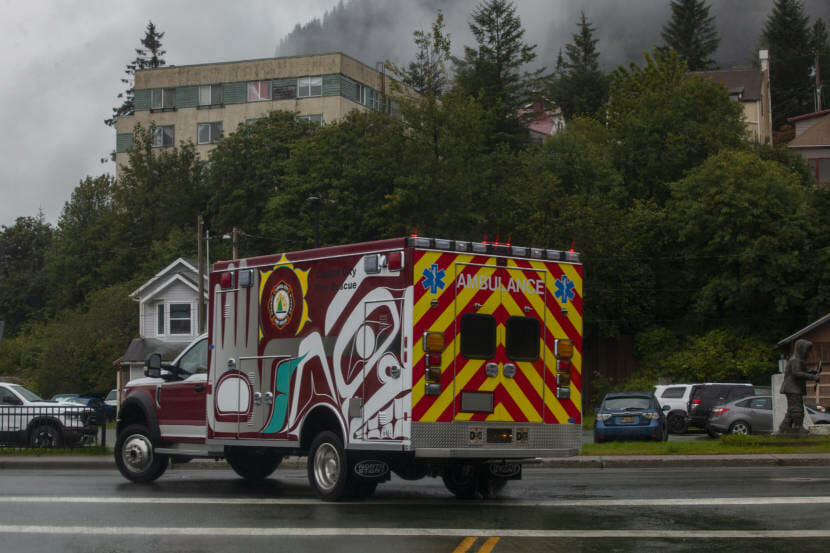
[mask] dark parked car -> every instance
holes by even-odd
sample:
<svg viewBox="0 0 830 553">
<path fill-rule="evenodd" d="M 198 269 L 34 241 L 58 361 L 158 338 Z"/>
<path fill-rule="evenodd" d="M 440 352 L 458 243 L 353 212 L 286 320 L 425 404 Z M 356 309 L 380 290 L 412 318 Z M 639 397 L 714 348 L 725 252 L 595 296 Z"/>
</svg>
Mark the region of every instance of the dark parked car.
<svg viewBox="0 0 830 553">
<path fill-rule="evenodd" d="M 627 392 L 623 393 L 610 393 L 605 396 L 601 405 L 597 411 L 594 426 L 594 442 L 598 443 L 608 440 L 624 440 L 647 439 L 663 441 L 668 439 L 668 432 L 665 418 L 658 401 L 652 393 L 640 392 Z"/>
<path fill-rule="evenodd" d="M 744 397 L 755 395 L 755 387 L 749 383 L 706 383 L 694 385 L 690 393 L 689 405 L 687 410 L 689 419 L 688 426 L 692 426 L 707 430 L 711 436 L 716 437 L 718 432 L 707 428 L 707 423 L 712 408 Z"/>
</svg>

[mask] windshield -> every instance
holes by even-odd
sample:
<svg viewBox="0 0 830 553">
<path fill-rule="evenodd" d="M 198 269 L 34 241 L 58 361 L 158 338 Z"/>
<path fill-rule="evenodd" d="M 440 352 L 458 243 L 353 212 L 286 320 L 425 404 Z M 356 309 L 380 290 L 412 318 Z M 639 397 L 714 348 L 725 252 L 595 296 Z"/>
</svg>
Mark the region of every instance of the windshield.
<svg viewBox="0 0 830 553">
<path fill-rule="evenodd" d="M 110 401 L 117 400 L 117 390 L 111 390 L 108 394 L 105 399 L 105 401 Z"/>
<path fill-rule="evenodd" d="M 614 398 L 606 399 L 604 407 L 606 410 L 615 411 L 644 410 L 651 408 L 651 402 L 649 398 L 643 397 L 622 397 L 620 398 Z"/>
<path fill-rule="evenodd" d="M 25 399 L 30 402 L 41 402 L 46 401 L 33 392 L 22 386 L 18 385 L 12 385 L 11 388 L 18 394 Z"/>
</svg>

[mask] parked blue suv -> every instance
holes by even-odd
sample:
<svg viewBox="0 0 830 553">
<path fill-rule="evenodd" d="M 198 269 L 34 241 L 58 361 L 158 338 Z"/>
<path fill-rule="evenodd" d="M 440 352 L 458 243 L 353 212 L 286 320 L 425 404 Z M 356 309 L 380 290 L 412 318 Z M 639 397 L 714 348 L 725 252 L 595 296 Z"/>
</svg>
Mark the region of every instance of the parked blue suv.
<svg viewBox="0 0 830 553">
<path fill-rule="evenodd" d="M 658 401 L 652 393 L 640 392 L 625 392 L 623 393 L 610 393 L 605 396 L 600 407 L 597 411 L 594 426 L 594 442 L 598 443 L 609 440 L 637 440 L 641 439 L 663 441 L 668 439 L 666 420 Z"/>
</svg>

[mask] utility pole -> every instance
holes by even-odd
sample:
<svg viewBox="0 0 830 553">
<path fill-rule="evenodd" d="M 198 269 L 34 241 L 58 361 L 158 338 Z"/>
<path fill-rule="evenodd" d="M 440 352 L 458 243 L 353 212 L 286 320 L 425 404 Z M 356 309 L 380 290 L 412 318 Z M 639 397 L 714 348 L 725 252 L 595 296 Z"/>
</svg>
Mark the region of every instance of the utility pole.
<svg viewBox="0 0 830 553">
<path fill-rule="evenodd" d="M 238 228 L 233 226 L 232 233 L 232 257 L 234 260 L 238 259 Z"/>
<path fill-rule="evenodd" d="M 197 217 L 197 248 L 198 270 L 198 334 L 201 335 L 204 331 L 204 287 L 205 261 L 202 254 L 203 250 L 203 226 L 204 224 L 202 214 Z"/>
<path fill-rule="evenodd" d="M 820 57 L 817 49 L 815 57 L 815 68 L 816 90 L 816 94 L 815 99 L 816 107 L 815 112 L 822 111 L 822 85 L 820 71 Z"/>
</svg>

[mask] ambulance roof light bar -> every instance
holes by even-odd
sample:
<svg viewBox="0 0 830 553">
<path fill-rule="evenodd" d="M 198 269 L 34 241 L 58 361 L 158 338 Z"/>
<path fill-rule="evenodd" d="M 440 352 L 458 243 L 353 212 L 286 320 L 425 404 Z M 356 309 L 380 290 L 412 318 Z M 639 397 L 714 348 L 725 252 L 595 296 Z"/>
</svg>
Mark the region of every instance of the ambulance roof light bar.
<svg viewBox="0 0 830 553">
<path fill-rule="evenodd" d="M 406 244 L 411 247 L 448 251 L 469 252 L 476 254 L 507 255 L 518 257 L 525 257 L 553 261 L 563 261 L 571 263 L 579 263 L 581 259 L 579 252 L 549 249 L 531 248 L 487 241 L 475 242 L 443 239 L 414 236 L 409 236 Z"/>
</svg>

